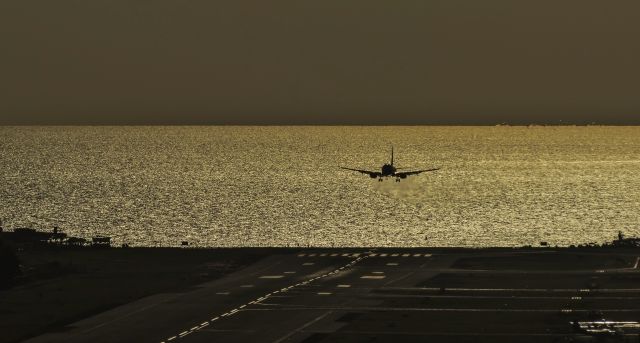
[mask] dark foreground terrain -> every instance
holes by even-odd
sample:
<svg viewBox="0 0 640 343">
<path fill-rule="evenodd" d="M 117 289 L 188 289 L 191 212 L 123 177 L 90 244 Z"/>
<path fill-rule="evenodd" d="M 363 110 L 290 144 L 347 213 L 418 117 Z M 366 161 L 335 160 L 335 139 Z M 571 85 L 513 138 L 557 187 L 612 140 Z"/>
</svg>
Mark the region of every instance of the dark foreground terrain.
<svg viewBox="0 0 640 343">
<path fill-rule="evenodd" d="M 108 249 L 98 253 L 93 250 L 33 252 L 21 258 L 49 258 L 71 254 L 78 269 L 49 279 L 29 282 L 1 292 L 0 331 L 11 333 L 0 338 L 8 343 L 40 332 L 27 342 L 361 342 L 640 342 L 640 328 L 632 323 L 640 320 L 640 271 L 638 267 L 639 249 L 424 249 L 305 249 L 214 249 L 210 250 L 180 249 Z M 615 332 L 588 334 L 570 323 L 603 320 L 630 322 Z M 100 270 L 81 270 L 83 265 L 95 266 Z"/>
</svg>

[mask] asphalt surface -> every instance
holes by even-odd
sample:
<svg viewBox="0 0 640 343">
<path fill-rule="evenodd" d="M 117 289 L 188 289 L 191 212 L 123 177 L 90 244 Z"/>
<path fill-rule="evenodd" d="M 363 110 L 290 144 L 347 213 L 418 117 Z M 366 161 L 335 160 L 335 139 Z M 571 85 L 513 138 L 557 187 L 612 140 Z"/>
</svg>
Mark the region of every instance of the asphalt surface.
<svg viewBox="0 0 640 343">
<path fill-rule="evenodd" d="M 31 343 L 52 342 L 298 342 L 422 342 L 426 341 L 451 342 L 481 341 L 502 342 L 554 342 L 578 335 L 568 323 L 572 320 L 589 319 L 595 310 L 601 310 L 612 320 L 640 320 L 640 288 L 637 265 L 609 270 L 538 270 L 532 273 L 516 269 L 496 271 L 454 269 L 451 265 L 462 256 L 454 254 L 436 254 L 415 250 L 410 252 L 339 252 L 334 251 L 272 256 L 238 272 L 181 293 L 154 295 L 77 322 L 58 332 L 49 333 L 26 341 Z M 604 275 L 611 281 L 609 288 L 587 286 L 589 281 Z M 531 281 L 531 287 L 517 283 L 523 279 Z M 639 331 L 632 327 L 625 334 L 632 335 Z"/>
</svg>

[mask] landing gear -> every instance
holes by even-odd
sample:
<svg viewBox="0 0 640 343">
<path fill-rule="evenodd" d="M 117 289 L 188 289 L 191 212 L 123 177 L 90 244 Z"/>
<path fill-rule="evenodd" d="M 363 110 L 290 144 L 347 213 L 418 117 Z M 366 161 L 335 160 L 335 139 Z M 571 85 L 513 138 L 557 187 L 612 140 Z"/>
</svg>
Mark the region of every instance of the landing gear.
<svg viewBox="0 0 640 343">
<path fill-rule="evenodd" d="M 383 180 L 383 178 L 381 177 L 377 180 L 380 182 L 384 181 Z"/>
<path fill-rule="evenodd" d="M 395 182 L 400 182 L 401 181 L 400 178 L 396 178 Z"/>
</svg>

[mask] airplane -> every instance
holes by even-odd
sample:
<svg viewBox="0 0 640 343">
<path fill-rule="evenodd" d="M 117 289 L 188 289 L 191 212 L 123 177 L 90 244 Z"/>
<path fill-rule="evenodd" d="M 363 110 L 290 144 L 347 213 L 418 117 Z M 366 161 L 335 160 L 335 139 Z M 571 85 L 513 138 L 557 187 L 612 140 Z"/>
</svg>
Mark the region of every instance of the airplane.
<svg viewBox="0 0 640 343">
<path fill-rule="evenodd" d="M 390 163 L 382 165 L 380 172 L 363 170 L 344 167 L 339 167 L 346 170 L 356 171 L 368 175 L 372 178 L 378 178 L 378 181 L 383 181 L 383 178 L 388 177 L 396 177 L 396 182 L 400 182 L 401 179 L 405 179 L 407 176 L 421 174 L 419 173 L 434 171 L 441 169 L 439 168 L 402 172 L 398 172 L 398 168 L 394 167 L 394 154 L 393 147 L 391 147 L 391 159 Z"/>
</svg>

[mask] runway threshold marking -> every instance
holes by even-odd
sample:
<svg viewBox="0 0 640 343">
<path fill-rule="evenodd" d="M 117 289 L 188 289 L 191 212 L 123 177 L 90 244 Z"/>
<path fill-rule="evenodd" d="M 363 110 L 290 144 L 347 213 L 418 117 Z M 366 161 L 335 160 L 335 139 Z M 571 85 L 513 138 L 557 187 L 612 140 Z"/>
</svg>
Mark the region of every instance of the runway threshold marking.
<svg viewBox="0 0 640 343">
<path fill-rule="evenodd" d="M 222 317 L 227 317 L 239 312 L 250 304 L 255 304 L 267 299 L 270 297 L 289 289 L 307 284 L 314 281 L 342 271 L 344 268 L 352 266 L 368 256 L 359 256 L 359 253 L 357 258 L 349 263 L 338 268 L 330 272 L 296 284 L 291 285 L 283 289 L 273 291 L 246 304 L 243 304 L 238 307 L 231 310 L 211 319 L 209 322 L 213 322 Z M 209 323 L 205 322 L 188 330 L 186 330 L 177 335 L 178 338 L 180 339 L 209 325 Z M 262 276 L 259 278 L 281 278 L 285 275 L 267 275 L 266 276 Z M 318 295 L 331 295 L 331 292 L 318 292 Z M 171 340 L 176 338 L 176 336 L 171 336 L 167 341 Z M 374 276 L 374 278 L 383 278 L 386 276 Z M 227 295 L 230 293 L 225 292 L 221 294 Z M 160 342 L 164 343 L 165 341 Z"/>
</svg>

